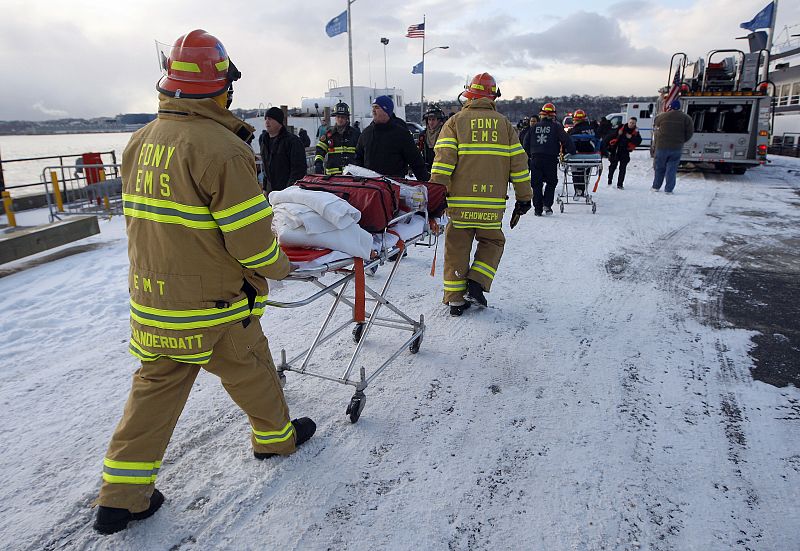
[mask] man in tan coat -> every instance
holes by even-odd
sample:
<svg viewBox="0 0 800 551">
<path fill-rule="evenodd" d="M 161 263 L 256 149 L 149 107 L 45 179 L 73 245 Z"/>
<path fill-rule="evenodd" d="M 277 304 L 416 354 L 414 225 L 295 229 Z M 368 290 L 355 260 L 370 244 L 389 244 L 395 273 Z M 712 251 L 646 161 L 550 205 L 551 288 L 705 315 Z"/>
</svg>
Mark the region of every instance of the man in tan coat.
<svg viewBox="0 0 800 551">
<path fill-rule="evenodd" d="M 157 85 L 160 95 L 158 118 L 134 134 L 122 157 L 123 204 L 128 236 L 131 339 L 128 350 L 142 362 L 135 374 L 124 414 L 115 431 L 104 460 L 95 530 L 105 535 L 125 529 L 130 521 L 150 517 L 161 505 L 165 498 L 154 486 L 167 446 L 200 367 L 218 376 L 233 399 L 248 415 L 250 439 L 257 459 L 290 454 L 313 435 L 316 426 L 310 418 L 291 419 L 260 322 L 268 292 L 266 278 L 283 279 L 291 269 L 271 230 L 272 210 L 257 184 L 254 153 L 248 144 L 254 129 L 228 112 L 233 81 L 241 77 L 219 40 L 204 31 L 195 30 L 179 38 L 172 47 L 161 52 L 166 74 Z"/>
<path fill-rule="evenodd" d="M 473 303 L 482 306 L 488 305 L 484 293 L 489 291 L 503 252 L 505 238 L 501 228 L 506 204 L 509 180 L 514 186 L 516 199 L 512 229 L 519 216 L 525 214 L 531 207 L 532 193 L 526 153 L 520 144 L 516 130 L 508 119 L 496 111 L 495 100 L 500 94 L 493 77 L 486 72 L 475 77 L 463 94 L 467 99 L 463 109 L 445 122 L 435 146 L 436 155 L 432 168 L 432 181 L 446 185 L 448 189 L 448 214 L 450 221 L 445 230 L 444 303 L 449 305 L 451 316 L 459 316 Z M 479 242 L 471 265 L 470 256 L 473 240 Z"/>
</svg>

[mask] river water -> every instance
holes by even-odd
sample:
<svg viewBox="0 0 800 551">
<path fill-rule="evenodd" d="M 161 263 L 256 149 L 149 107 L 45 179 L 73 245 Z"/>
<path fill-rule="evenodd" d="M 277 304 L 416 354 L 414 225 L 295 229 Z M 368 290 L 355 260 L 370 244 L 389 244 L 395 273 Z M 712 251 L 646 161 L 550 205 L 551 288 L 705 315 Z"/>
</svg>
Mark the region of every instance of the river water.
<svg viewBox="0 0 800 551">
<path fill-rule="evenodd" d="M 47 167 L 61 164 L 58 159 L 18 162 L 7 162 L 16 159 L 64 155 L 76 155 L 89 152 L 115 152 L 117 163 L 121 162 L 122 153 L 133 133 L 122 133 L 63 134 L 53 135 L 0 136 L 0 155 L 3 161 L 2 167 L 6 188 L 15 196 L 42 192 L 44 188 L 40 186 L 29 188 L 14 189 L 15 186 L 41 182 L 43 170 Z M 75 157 L 64 160 L 64 164 L 74 168 Z M 104 163 L 112 163 L 112 155 L 104 155 Z M 68 175 L 72 177 L 72 169 Z"/>
</svg>

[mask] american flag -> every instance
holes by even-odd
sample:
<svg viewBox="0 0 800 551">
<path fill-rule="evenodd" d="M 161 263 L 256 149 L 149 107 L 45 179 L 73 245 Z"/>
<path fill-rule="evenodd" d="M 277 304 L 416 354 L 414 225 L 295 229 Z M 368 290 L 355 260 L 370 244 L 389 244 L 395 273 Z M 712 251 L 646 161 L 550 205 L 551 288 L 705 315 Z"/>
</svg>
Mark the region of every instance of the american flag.
<svg viewBox="0 0 800 551">
<path fill-rule="evenodd" d="M 424 38 L 424 34 L 425 24 L 421 23 L 422 24 L 417 24 L 409 26 L 406 37 L 409 38 Z"/>
<path fill-rule="evenodd" d="M 663 105 L 663 111 L 666 112 L 669 108 L 670 104 L 678 97 L 680 89 L 680 79 L 679 70 L 676 70 L 672 85 L 668 93 L 665 98 Z"/>
</svg>

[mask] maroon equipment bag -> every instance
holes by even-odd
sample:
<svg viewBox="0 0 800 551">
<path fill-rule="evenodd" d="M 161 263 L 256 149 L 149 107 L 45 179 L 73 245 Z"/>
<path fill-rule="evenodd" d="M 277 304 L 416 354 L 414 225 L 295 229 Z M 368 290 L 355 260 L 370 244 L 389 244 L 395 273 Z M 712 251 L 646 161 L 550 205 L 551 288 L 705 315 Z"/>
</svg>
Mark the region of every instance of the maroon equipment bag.
<svg viewBox="0 0 800 551">
<path fill-rule="evenodd" d="M 432 182 L 423 182 L 415 180 L 411 180 L 396 178 L 393 179 L 410 186 L 424 186 L 427 188 L 428 206 L 428 213 L 433 217 L 438 217 L 443 213 L 447 206 L 446 200 L 447 194 L 447 189 L 445 185 Z"/>
<path fill-rule="evenodd" d="M 385 230 L 398 208 L 400 200 L 400 191 L 399 187 L 383 179 L 341 175 L 333 176 L 307 175 L 295 183 L 299 188 L 315 191 L 323 191 L 334 194 L 343 199 L 361 212 L 361 218 L 358 224 L 365 230 L 373 233 Z"/>
</svg>

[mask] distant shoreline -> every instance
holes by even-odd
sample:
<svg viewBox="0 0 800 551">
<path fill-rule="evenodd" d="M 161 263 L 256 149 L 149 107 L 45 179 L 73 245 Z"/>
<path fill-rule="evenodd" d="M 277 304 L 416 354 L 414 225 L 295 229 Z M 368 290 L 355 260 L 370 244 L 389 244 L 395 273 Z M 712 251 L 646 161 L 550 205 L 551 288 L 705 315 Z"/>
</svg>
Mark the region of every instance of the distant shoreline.
<svg viewBox="0 0 800 551">
<path fill-rule="evenodd" d="M 145 125 L 139 125 L 130 128 L 110 129 L 76 129 L 53 131 L 33 131 L 11 132 L 0 132 L 0 136 L 20 136 L 43 135 L 62 135 L 85 134 L 104 134 L 127 133 L 134 132 Z"/>
</svg>

